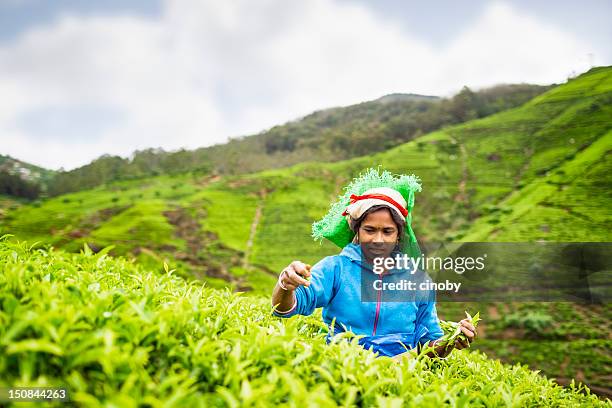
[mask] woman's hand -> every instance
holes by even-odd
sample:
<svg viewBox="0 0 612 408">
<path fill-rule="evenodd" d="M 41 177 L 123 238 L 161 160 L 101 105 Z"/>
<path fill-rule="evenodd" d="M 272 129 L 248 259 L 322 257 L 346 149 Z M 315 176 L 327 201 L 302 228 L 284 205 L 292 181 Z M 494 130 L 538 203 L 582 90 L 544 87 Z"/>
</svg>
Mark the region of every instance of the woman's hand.
<svg viewBox="0 0 612 408">
<path fill-rule="evenodd" d="M 468 319 L 464 319 L 459 322 L 459 327 L 463 334 L 467 337 L 467 341 L 461 338 L 457 338 L 454 344 L 443 345 L 439 345 L 440 339 L 433 342 L 434 351 L 427 354 L 428 356 L 433 357 L 441 357 L 443 358 L 449 355 L 451 351 L 455 348 L 460 350 L 469 347 L 474 340 L 477 333 L 476 328 L 470 323 Z"/>
<path fill-rule="evenodd" d="M 471 346 L 470 345 L 474 340 L 477 333 L 475 327 L 470 323 L 468 319 L 464 319 L 459 322 L 460 329 L 467 338 L 467 341 L 461 338 L 457 338 L 453 348 L 462 349 L 466 348 Z"/>
<path fill-rule="evenodd" d="M 293 261 L 285 268 L 284 268 L 279 277 L 279 285 L 289 291 L 294 291 L 298 286 L 302 285 L 308 287 L 310 283 L 309 279 L 311 275 L 310 268 L 311 270 L 311 265 L 298 261 Z"/>
</svg>

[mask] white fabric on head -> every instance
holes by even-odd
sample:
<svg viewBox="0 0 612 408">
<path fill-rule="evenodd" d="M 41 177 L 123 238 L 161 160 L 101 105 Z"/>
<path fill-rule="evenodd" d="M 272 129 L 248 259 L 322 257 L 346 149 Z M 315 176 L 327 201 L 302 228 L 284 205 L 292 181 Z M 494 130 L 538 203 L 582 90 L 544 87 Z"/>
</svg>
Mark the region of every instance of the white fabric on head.
<svg viewBox="0 0 612 408">
<path fill-rule="evenodd" d="M 401 211 L 392 204 L 384 200 L 373 198 L 366 198 L 368 199 L 359 200 L 347 206 L 346 210 L 347 214 L 346 216 L 350 226 L 350 218 L 357 219 L 366 211 L 374 205 L 384 205 L 396 212 L 403 221 L 405 218 Z M 367 190 L 359 195 L 376 194 L 382 194 L 387 196 L 392 199 L 406 209 L 407 203 L 403 196 L 397 191 L 388 187 L 378 187 Z"/>
</svg>

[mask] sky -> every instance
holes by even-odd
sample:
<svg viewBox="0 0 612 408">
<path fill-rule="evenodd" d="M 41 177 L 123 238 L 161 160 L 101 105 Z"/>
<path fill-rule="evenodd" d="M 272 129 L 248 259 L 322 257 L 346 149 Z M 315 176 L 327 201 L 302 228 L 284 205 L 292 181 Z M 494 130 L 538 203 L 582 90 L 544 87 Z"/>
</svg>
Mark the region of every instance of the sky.
<svg viewBox="0 0 612 408">
<path fill-rule="evenodd" d="M 354 104 L 396 92 L 451 96 L 465 86 L 476 89 L 502 83 L 559 84 L 593 66 L 612 65 L 612 27 L 607 20 L 612 14 L 612 2 L 605 0 L 564 1 L 510 0 L 505 1 L 319 0 L 297 1 L 275 0 L 133 0 L 78 1 L 60 0 L 0 0 L 0 152 L 46 168 L 67 170 L 82 166 L 105 153 L 129 157 L 134 150 L 160 147 L 166 150 L 189 149 L 223 143 L 230 138 L 254 134 L 321 109 Z"/>
</svg>

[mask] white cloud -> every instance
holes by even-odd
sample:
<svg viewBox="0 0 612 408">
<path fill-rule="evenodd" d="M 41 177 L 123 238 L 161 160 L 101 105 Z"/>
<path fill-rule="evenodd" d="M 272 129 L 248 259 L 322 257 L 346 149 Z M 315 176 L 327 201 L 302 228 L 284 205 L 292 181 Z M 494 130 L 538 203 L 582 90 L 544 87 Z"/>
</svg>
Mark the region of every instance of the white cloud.
<svg viewBox="0 0 612 408">
<path fill-rule="evenodd" d="M 66 15 L 50 26 L 33 29 L 0 50 L 0 152 L 52 168 L 79 166 L 106 152 L 126 156 L 135 149 L 160 146 L 169 149 L 204 146 L 224 141 L 227 137 L 253 133 L 321 108 L 355 103 L 393 92 L 408 92 L 449 95 L 465 85 L 477 87 L 503 82 L 562 82 L 572 70 L 585 71 L 585 54 L 594 51 L 560 29 L 523 15 L 504 3 L 492 3 L 477 21 L 443 49 L 436 49 L 374 15 L 366 7 L 323 0 L 304 2 L 234 0 L 225 2 L 187 0 L 167 1 L 160 19 L 109 16 L 101 17 L 78 17 Z M 71 107 L 80 105 L 97 106 L 120 114 L 121 120 L 78 140 L 24 129 L 23 118 L 32 118 L 31 112 L 57 106 L 69 116 Z"/>
</svg>

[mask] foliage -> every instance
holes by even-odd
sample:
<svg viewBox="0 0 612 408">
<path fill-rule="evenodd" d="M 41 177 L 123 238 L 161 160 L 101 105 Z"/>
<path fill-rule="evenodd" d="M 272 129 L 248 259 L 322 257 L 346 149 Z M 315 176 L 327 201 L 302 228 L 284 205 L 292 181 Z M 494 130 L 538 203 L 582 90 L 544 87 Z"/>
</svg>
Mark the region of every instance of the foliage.
<svg viewBox="0 0 612 408">
<path fill-rule="evenodd" d="M 86 247 L 82 254 L 69 254 L 51 249 L 38 249 L 26 243 L 5 239 L 0 244 L 0 386 L 22 386 L 67 387 L 71 401 L 88 406 L 268 406 L 275 404 L 294 406 L 365 406 L 378 405 L 437 406 L 448 404 L 455 406 L 605 406 L 589 390 L 573 385 L 566 389 L 519 365 L 506 366 L 478 352 L 454 351 L 446 361 L 422 357 L 400 364 L 362 349 L 354 340 L 324 344 L 325 329 L 317 315 L 288 320 L 273 317 L 268 298 L 244 298 L 238 294 L 210 289 L 197 282 L 188 282 L 174 275 L 167 265 L 160 271 L 150 271 L 123 259 L 111 259 L 104 251 L 94 254 Z"/>
<path fill-rule="evenodd" d="M 17 175 L 9 173 L 5 171 L 0 171 L 0 194 L 29 199 L 36 199 L 40 194 L 40 186 L 33 182 L 24 179 Z"/>
<path fill-rule="evenodd" d="M 541 333 L 543 330 L 552 325 L 553 321 L 551 316 L 541 311 L 532 311 L 525 313 L 514 313 L 504 316 L 502 323 L 509 327 L 523 328 L 534 333 Z"/>
<path fill-rule="evenodd" d="M 458 322 L 446 321 L 440 321 L 440 325 L 444 333 L 440 341 L 440 345 L 445 347 L 448 350 L 450 346 L 454 345 L 458 339 L 463 340 L 467 342 L 468 340 L 467 336 L 461 331 L 460 325 Z M 480 318 L 480 314 L 478 311 L 473 317 L 466 311 L 465 313 L 469 322 L 476 328 L 478 327 L 478 323 L 481 319 Z"/>
<path fill-rule="evenodd" d="M 46 192 L 51 179 L 55 176 L 56 172 L 15 159 L 10 156 L 0 154 L 0 194 L 4 194 L 29 199 L 33 199 Z"/>
<path fill-rule="evenodd" d="M 227 143 L 193 150 L 181 150 L 169 152 L 162 149 L 148 149 L 137 151 L 128 159 L 116 156 L 104 155 L 84 166 L 70 171 L 59 172 L 50 185 L 50 195 L 57 195 L 93 187 L 116 180 L 148 177 L 163 174 L 177 174 L 187 172 L 196 172 L 200 174 L 240 174 L 287 166 L 306 161 L 336 161 L 385 150 L 447 125 L 451 125 L 486 116 L 519 106 L 550 88 L 546 86 L 521 84 L 517 85 L 502 85 L 473 92 L 466 87 L 454 97 L 446 99 L 415 95 L 391 95 L 372 101 L 346 107 L 318 111 L 298 120 L 274 127 L 259 134 L 233 139 Z"/>
</svg>

